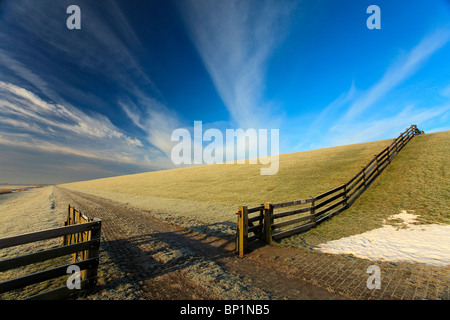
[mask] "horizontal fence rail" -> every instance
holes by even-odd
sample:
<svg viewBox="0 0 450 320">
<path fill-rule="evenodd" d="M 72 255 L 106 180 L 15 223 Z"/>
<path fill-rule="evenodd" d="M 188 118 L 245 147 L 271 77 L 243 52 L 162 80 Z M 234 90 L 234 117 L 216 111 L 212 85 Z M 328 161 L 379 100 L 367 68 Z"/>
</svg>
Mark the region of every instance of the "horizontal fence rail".
<svg viewBox="0 0 450 320">
<path fill-rule="evenodd" d="M 240 206 L 237 214 L 238 216 L 236 238 L 236 251 L 242 258 L 247 250 L 249 241 L 261 240 L 269 244 L 275 239 L 279 239 L 308 230 L 325 220 L 349 208 L 375 180 L 399 152 L 413 137 L 425 133 L 418 130 L 416 125 L 412 125 L 389 145 L 379 153 L 353 177 L 348 182 L 315 197 L 279 203 L 268 203 L 252 208 L 245 206 Z M 280 208 L 297 207 L 292 210 L 279 212 Z"/>
<path fill-rule="evenodd" d="M 0 261 L 0 273 L 13 269 L 26 266 L 73 254 L 73 263 L 52 268 L 47 270 L 36 272 L 15 278 L 0 282 L 0 294 L 59 277 L 67 275 L 67 271 L 70 266 L 77 266 L 81 272 L 80 289 L 87 289 L 95 286 L 97 279 L 97 271 L 99 263 L 99 251 L 102 220 L 97 218 L 90 219 L 69 205 L 68 216 L 63 227 L 56 228 L 15 236 L 0 239 L 0 249 L 8 248 L 12 247 L 60 237 L 63 237 L 63 246 L 32 253 L 11 258 Z M 37 294 L 26 299 L 59 299 L 75 292 L 70 290 L 66 285 L 52 290 Z"/>
</svg>

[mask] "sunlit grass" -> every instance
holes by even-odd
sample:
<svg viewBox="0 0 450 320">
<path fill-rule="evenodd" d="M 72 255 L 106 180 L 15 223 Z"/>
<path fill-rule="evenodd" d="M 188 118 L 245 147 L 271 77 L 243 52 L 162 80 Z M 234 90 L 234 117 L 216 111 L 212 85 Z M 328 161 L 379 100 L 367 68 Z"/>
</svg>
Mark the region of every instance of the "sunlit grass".
<svg viewBox="0 0 450 320">
<path fill-rule="evenodd" d="M 234 232 L 232 225 L 236 218 L 234 214 L 240 205 L 256 206 L 265 202 L 280 202 L 311 197 L 343 184 L 358 172 L 373 156 L 391 143 L 390 139 L 372 142 L 280 155 L 280 166 L 277 174 L 270 176 L 260 176 L 261 165 L 216 164 L 145 173 L 62 185 L 62 187 L 101 196 L 149 210 L 163 219 L 168 219 L 181 225 L 201 227 L 201 225 L 228 224 L 230 233 Z M 297 245 L 306 241 L 312 244 L 366 231 L 380 226 L 386 217 L 398 213 L 402 210 L 414 210 L 422 221 L 431 222 L 449 223 L 449 181 L 450 131 L 416 136 L 401 152 L 351 208 L 308 232 L 281 242 L 287 245 Z"/>
<path fill-rule="evenodd" d="M 414 138 L 410 142 L 358 200 L 352 207 L 306 233 L 289 238 L 282 241 L 283 245 L 297 245 L 305 242 L 311 245 L 317 245 L 323 242 L 362 233 L 382 226 L 384 220 L 391 216 L 399 213 L 403 210 L 414 211 L 421 223 L 450 223 L 450 131 L 446 131 L 418 136 Z"/>
<path fill-rule="evenodd" d="M 148 196 L 169 199 L 190 200 L 219 205 L 236 207 L 240 205 L 258 205 L 263 202 L 277 202 L 303 198 L 318 194 L 343 183 L 358 171 L 360 167 L 370 160 L 374 154 L 390 143 L 391 139 L 375 142 L 280 155 L 280 166 L 277 174 L 269 176 L 260 175 L 260 169 L 263 165 L 243 164 L 223 164 L 207 165 L 131 175 L 67 184 L 61 186 L 95 193 L 104 191 L 126 195 L 139 196 Z"/>
</svg>

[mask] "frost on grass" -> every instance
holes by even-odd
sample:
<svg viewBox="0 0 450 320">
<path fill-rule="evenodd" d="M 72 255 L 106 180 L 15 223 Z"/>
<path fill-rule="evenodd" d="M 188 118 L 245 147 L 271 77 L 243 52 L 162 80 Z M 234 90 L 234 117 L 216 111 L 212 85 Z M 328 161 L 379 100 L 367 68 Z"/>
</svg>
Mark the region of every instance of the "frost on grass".
<svg viewBox="0 0 450 320">
<path fill-rule="evenodd" d="M 239 276 L 225 272 L 220 266 L 213 262 L 208 260 L 204 261 L 198 261 L 190 265 L 183 270 L 184 275 L 206 290 L 211 292 L 222 299 L 228 300 L 232 300 L 241 299 L 239 300 L 269 299 L 269 296 L 263 291 L 257 288 L 250 283 L 240 279 Z"/>
<path fill-rule="evenodd" d="M 218 297 L 222 299 L 268 299 L 267 294 L 251 285 L 247 280 L 243 280 L 239 276 L 226 271 L 216 263 L 210 260 L 205 260 L 187 248 L 172 248 L 166 247 L 152 255 L 154 259 L 166 265 L 176 265 L 181 266 L 180 271 L 185 277 L 189 279 L 198 286 Z"/>
<path fill-rule="evenodd" d="M 166 264 L 170 263 L 171 264 L 180 263 L 184 260 L 191 258 L 195 257 L 194 256 L 189 250 L 183 249 L 180 250 L 176 249 L 175 250 L 168 247 L 167 247 L 160 250 L 152 255 L 152 258 L 161 263 Z"/>
<path fill-rule="evenodd" d="M 236 217 L 234 213 L 238 207 L 231 205 L 226 206 L 219 204 L 214 204 L 202 201 L 196 200 L 177 199 L 152 196 L 151 194 L 145 195 L 133 194 L 135 193 L 116 192 L 106 191 L 101 188 L 92 189 L 88 187 L 84 188 L 79 188 L 71 186 L 68 190 L 80 191 L 115 201 L 131 207 L 135 207 L 160 220 L 167 223 L 172 223 L 192 230 L 201 233 L 213 236 L 221 236 L 230 237 L 235 234 L 235 229 Z"/>
<path fill-rule="evenodd" d="M 59 213 L 55 207 L 55 200 L 53 194 L 53 187 L 44 187 L 21 192 L 6 194 L 0 196 L 0 238 L 14 236 L 27 233 L 39 231 L 62 226 L 64 215 Z M 51 240 L 41 241 L 0 250 L 0 260 L 19 255 L 30 253 L 60 245 L 61 239 L 49 239 Z"/>
<path fill-rule="evenodd" d="M 433 266 L 440 266 L 444 267 L 450 264 L 450 225 L 436 224 L 419 224 L 417 215 L 409 213 L 405 210 L 398 214 L 394 215 L 385 220 L 382 228 L 375 229 L 364 233 L 321 244 L 317 250 L 328 253 L 339 254 L 351 254 L 358 257 L 376 261 L 403 261 L 417 263 L 423 263 Z"/>
</svg>

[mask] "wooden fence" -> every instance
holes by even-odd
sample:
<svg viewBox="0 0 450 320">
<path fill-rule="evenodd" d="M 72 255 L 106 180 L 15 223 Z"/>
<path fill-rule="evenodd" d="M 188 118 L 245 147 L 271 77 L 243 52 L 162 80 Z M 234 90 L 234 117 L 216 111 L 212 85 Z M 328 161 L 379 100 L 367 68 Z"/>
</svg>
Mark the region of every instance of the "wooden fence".
<svg viewBox="0 0 450 320">
<path fill-rule="evenodd" d="M 346 183 L 312 198 L 278 203 L 265 203 L 251 209 L 246 206 L 239 206 L 236 236 L 236 252 L 242 257 L 247 250 L 249 241 L 261 240 L 269 244 L 275 239 L 280 239 L 309 229 L 338 213 L 350 207 L 373 182 L 399 152 L 414 136 L 423 134 L 423 131 L 419 131 L 416 125 L 412 125 L 388 146 L 378 154 L 352 178 Z M 282 211 L 287 207 L 296 207 L 292 210 Z"/>
<path fill-rule="evenodd" d="M 102 220 L 97 218 L 91 219 L 69 205 L 67 217 L 63 227 L 57 228 L 0 239 L 0 249 L 21 245 L 54 238 L 63 237 L 63 242 L 61 247 L 52 248 L 45 250 L 0 261 L 0 272 L 2 272 L 16 268 L 26 266 L 56 258 L 73 254 L 73 263 L 56 267 L 46 270 L 33 273 L 6 281 L 0 282 L 0 294 L 10 291 L 27 287 L 27 286 L 67 275 L 67 271 L 70 266 L 77 266 L 81 271 L 80 289 L 88 289 L 94 287 L 97 281 L 97 273 L 99 262 L 99 250 Z M 61 287 L 31 296 L 25 299 L 60 299 L 80 291 L 76 289 L 71 289 L 66 285 Z"/>
</svg>

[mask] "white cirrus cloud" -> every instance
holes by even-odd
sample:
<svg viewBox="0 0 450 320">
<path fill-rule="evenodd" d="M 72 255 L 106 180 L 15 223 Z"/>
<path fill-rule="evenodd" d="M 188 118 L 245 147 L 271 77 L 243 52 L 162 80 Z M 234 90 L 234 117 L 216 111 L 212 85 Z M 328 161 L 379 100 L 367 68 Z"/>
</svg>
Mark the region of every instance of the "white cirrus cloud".
<svg viewBox="0 0 450 320">
<path fill-rule="evenodd" d="M 434 53 L 450 42 L 450 28 L 444 28 L 431 33 L 426 36 L 413 48 L 403 56 L 399 58 L 397 62 L 390 66 L 384 74 L 382 78 L 377 81 L 372 87 L 367 90 L 358 98 L 352 103 L 346 112 L 331 129 L 331 131 L 338 131 L 347 126 L 366 111 L 376 106 L 376 104 L 390 92 L 407 79 L 414 75 Z"/>
<path fill-rule="evenodd" d="M 290 14 L 296 3 L 288 1 L 244 1 L 230 0 L 226 1 L 206 0 L 188 0 L 181 3 L 180 12 L 188 28 L 188 32 L 214 84 L 219 95 L 229 111 L 232 119 L 239 126 L 245 128 L 267 128 L 268 119 L 274 127 L 279 127 L 280 115 L 274 104 L 264 99 L 267 65 L 272 53 L 283 39 L 289 24 Z"/>
<path fill-rule="evenodd" d="M 88 115 L 76 108 L 46 102 L 30 91 L 12 84 L 0 81 L 0 144 L 27 148 L 44 151 L 68 154 L 75 154 L 82 157 L 127 163 L 133 163 L 150 169 L 154 163 L 148 161 L 153 151 L 151 147 L 144 148 L 143 142 L 136 138 L 126 134 L 116 127 L 104 116 L 97 114 Z"/>
<path fill-rule="evenodd" d="M 423 68 L 425 64 L 433 55 L 450 42 L 450 28 L 442 28 L 428 34 L 418 42 L 418 44 L 398 58 L 396 62 L 389 66 L 383 76 L 368 89 L 355 94 L 353 86 L 346 95 L 345 106 L 340 117 L 330 118 L 323 123 L 332 124 L 330 128 L 323 128 L 327 133 L 322 137 L 322 141 L 316 143 L 313 147 L 323 147 L 370 141 L 390 136 L 394 137 L 412 124 L 420 125 L 446 114 L 449 110 L 449 104 L 444 103 L 433 106 L 428 104 L 424 105 L 424 101 L 408 101 L 392 107 L 383 100 L 400 85 L 409 79 L 417 72 Z M 379 112 L 382 100 L 385 104 L 382 110 L 389 110 L 389 112 Z"/>
</svg>

